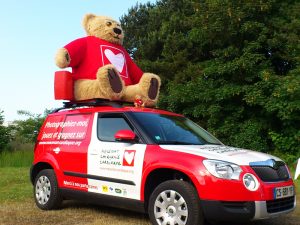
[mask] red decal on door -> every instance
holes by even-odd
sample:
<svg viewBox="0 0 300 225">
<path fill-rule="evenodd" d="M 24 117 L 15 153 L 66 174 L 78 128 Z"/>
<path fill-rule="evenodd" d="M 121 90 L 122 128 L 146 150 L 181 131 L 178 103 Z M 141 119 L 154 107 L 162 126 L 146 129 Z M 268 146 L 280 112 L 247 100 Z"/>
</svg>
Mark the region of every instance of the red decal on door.
<svg viewBox="0 0 300 225">
<path fill-rule="evenodd" d="M 123 160 L 123 166 L 134 166 L 134 160 L 136 151 L 134 150 L 126 150 L 124 151 Z"/>
</svg>

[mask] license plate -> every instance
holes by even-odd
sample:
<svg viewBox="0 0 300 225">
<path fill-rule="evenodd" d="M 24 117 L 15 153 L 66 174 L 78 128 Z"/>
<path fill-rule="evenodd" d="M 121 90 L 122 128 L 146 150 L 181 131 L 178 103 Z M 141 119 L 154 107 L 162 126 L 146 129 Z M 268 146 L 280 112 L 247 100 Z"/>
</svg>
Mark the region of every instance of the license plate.
<svg viewBox="0 0 300 225">
<path fill-rule="evenodd" d="M 274 193 L 274 199 L 280 199 L 282 198 L 294 196 L 294 186 L 285 186 L 287 187 L 282 187 L 274 188 L 273 195 Z"/>
</svg>

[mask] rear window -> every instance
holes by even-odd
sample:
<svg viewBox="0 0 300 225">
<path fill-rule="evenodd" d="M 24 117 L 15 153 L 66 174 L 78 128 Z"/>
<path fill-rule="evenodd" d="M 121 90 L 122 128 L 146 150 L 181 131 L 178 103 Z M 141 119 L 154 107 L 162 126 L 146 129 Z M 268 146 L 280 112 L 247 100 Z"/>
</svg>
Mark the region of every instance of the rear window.
<svg viewBox="0 0 300 225">
<path fill-rule="evenodd" d="M 91 114 L 74 114 L 76 115 L 58 116 L 49 116 L 46 120 L 44 124 L 44 126 L 40 133 L 37 140 L 44 141 L 67 140 L 83 140 L 86 136 L 87 131 L 89 123 L 91 118 Z"/>
</svg>

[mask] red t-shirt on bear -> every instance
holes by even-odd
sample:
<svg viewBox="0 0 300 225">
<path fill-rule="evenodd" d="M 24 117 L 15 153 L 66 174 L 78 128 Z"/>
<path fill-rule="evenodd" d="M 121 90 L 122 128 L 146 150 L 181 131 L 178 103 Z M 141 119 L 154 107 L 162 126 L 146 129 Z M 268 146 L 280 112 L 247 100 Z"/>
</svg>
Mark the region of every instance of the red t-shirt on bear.
<svg viewBox="0 0 300 225">
<path fill-rule="evenodd" d="M 143 73 L 141 69 L 136 65 L 130 57 L 126 50 L 120 45 L 111 43 L 96 37 L 92 36 L 88 36 L 73 41 L 65 46 L 68 51 L 70 55 L 71 60 L 69 65 L 72 69 L 72 72 L 74 80 L 83 79 L 96 79 L 96 74 L 99 68 L 105 65 L 110 64 L 114 65 L 119 72 L 126 85 L 130 85 L 138 83 Z"/>
</svg>

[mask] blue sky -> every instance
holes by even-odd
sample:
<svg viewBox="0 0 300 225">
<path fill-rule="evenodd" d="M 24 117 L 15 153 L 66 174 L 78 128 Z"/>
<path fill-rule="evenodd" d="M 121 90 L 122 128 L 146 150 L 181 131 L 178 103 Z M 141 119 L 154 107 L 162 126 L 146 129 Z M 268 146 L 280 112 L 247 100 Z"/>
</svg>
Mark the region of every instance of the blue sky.
<svg viewBox="0 0 300 225">
<path fill-rule="evenodd" d="M 5 120 L 10 121 L 21 118 L 17 114 L 17 110 L 26 110 L 38 114 L 43 113 L 44 109 L 48 109 L 62 106 L 62 102 L 54 100 L 53 86 L 54 72 L 59 69 L 55 66 L 54 57 L 57 49 L 75 39 L 85 36 L 81 23 L 83 16 L 87 13 L 93 13 L 99 15 L 105 15 L 118 19 L 123 15 L 127 13 L 129 8 L 133 6 L 137 3 L 156 2 L 155 0 L 119 0 L 111 1 L 89 0 L 53 0 L 49 1 L 33 0 L 19 1 L 21 0 L 0 0 L 1 5 L 0 12 L 1 29 L 0 38 L 0 76 L 1 80 L 0 85 L 0 109 L 4 111 Z"/>
</svg>

